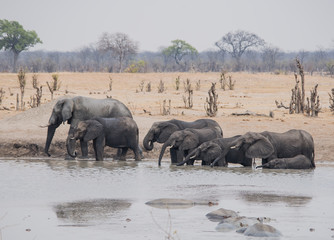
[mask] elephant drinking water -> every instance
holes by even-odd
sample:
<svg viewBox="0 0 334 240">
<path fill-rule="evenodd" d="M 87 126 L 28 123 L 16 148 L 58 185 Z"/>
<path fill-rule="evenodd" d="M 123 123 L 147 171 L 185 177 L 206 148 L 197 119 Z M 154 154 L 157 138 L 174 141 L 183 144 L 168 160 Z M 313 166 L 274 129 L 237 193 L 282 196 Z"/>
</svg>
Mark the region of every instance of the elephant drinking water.
<svg viewBox="0 0 334 240">
<path fill-rule="evenodd" d="M 45 145 L 45 153 L 50 156 L 49 152 L 49 148 L 56 130 L 61 124 L 66 122 L 70 125 L 69 134 L 73 132 L 73 130 L 77 125 L 79 121 L 88 120 L 97 117 L 111 118 L 112 117 L 128 117 L 132 118 L 132 115 L 129 109 L 121 102 L 115 99 L 96 99 L 79 96 L 72 98 L 59 99 L 53 108 L 48 124 L 48 128 L 47 137 Z M 82 155 L 83 157 L 87 157 L 88 153 L 88 147 L 86 142 L 80 140 Z"/>
</svg>

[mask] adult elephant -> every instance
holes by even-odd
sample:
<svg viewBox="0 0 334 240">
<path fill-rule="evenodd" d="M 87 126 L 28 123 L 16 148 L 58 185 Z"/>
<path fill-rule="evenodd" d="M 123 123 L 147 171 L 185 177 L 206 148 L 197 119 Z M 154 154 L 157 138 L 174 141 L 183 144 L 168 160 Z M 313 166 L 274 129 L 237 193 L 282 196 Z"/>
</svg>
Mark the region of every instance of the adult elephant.
<svg viewBox="0 0 334 240">
<path fill-rule="evenodd" d="M 180 166 L 192 159 L 201 160 L 205 162 L 205 165 L 209 165 L 213 163 L 217 159 L 215 166 L 227 166 L 228 163 L 240 164 L 244 166 L 252 166 L 252 159 L 245 156 L 245 152 L 239 149 L 230 149 L 231 145 L 242 135 L 238 135 L 233 137 L 227 138 L 219 138 L 209 141 L 203 143 L 196 148 L 186 156 L 185 160 L 176 165 Z M 225 155 L 225 158 L 220 157 Z"/>
<path fill-rule="evenodd" d="M 169 146 L 182 152 L 183 152 L 183 156 L 189 155 L 187 154 L 192 151 L 201 144 L 207 141 L 213 140 L 213 139 L 217 138 L 222 137 L 221 132 L 219 129 L 215 128 L 203 128 L 201 129 L 187 129 L 176 131 L 172 134 L 170 136 L 165 142 L 162 147 L 159 157 L 159 162 L 158 160 L 159 167 L 161 164 L 161 160 L 164 154 L 166 148 Z M 189 164 L 193 164 L 193 160 L 187 163 Z"/>
<path fill-rule="evenodd" d="M 49 152 L 49 148 L 56 130 L 60 124 L 66 122 L 70 124 L 69 135 L 72 134 L 73 130 L 77 125 L 79 121 L 88 120 L 97 117 L 109 118 L 114 117 L 128 117 L 132 118 L 132 115 L 129 109 L 121 102 L 115 99 L 95 99 L 81 96 L 77 96 L 77 97 L 58 100 L 54 107 L 48 123 L 48 129 L 46 142 L 45 147 L 45 153 L 50 156 Z M 88 157 L 88 147 L 87 143 L 81 140 L 80 140 L 82 156 L 84 157 Z"/>
<path fill-rule="evenodd" d="M 286 132 L 282 133 L 269 132 L 267 131 L 259 133 L 249 132 L 237 138 L 234 142 L 230 144 L 229 148 L 234 149 L 239 149 L 245 152 L 245 156 L 249 158 L 262 158 L 262 166 L 268 162 L 273 159 L 280 158 L 292 158 L 298 155 L 303 155 L 310 159 L 313 168 L 315 167 L 314 158 L 314 143 L 313 138 L 307 131 L 293 129 Z M 224 161 L 225 156 L 223 155 L 220 159 L 216 159 L 213 163 L 214 164 L 218 161 Z"/>
<path fill-rule="evenodd" d="M 66 143 L 68 154 L 72 157 L 76 157 L 75 146 L 76 140 L 79 139 L 87 143 L 89 141 L 93 140 L 93 144 L 96 160 L 99 161 L 103 160 L 104 147 L 107 146 L 122 149 L 122 154 L 120 160 L 125 160 L 126 155 L 128 148 L 132 149 L 134 153 L 136 162 L 141 160 L 138 142 L 139 136 L 139 132 L 138 127 L 136 123 L 132 118 L 126 117 L 120 117 L 118 118 L 95 118 L 91 120 L 81 121 L 79 122 L 77 127 L 74 130 L 72 134 L 69 134 L 69 137 Z"/>
</svg>

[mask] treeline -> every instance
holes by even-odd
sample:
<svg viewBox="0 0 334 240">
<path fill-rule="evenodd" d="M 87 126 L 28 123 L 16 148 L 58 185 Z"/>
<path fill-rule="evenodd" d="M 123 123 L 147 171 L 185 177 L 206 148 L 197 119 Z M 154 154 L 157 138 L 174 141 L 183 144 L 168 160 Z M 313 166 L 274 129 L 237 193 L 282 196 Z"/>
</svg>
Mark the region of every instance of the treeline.
<svg viewBox="0 0 334 240">
<path fill-rule="evenodd" d="M 219 72 L 223 69 L 229 71 L 267 72 L 282 73 L 296 71 L 295 60 L 297 57 L 304 66 L 304 70 L 309 73 L 319 72 L 325 74 L 334 75 L 334 50 L 320 50 L 311 52 L 303 51 L 286 53 L 281 51 L 273 51 L 269 48 L 260 51 L 251 50 L 247 51 L 242 57 L 237 70 L 235 60 L 228 54 L 218 50 L 204 51 L 197 54 L 188 55 L 184 57 L 181 63 L 176 63 L 173 58 L 166 57 L 162 52 L 144 52 L 138 53 L 124 62 L 123 72 L 173 72 L 177 71 L 184 72 L 192 71 L 205 72 Z M 119 63 L 110 52 L 102 52 L 97 48 L 92 46 L 90 47 L 85 47 L 78 51 L 66 52 L 34 51 L 22 52 L 17 62 L 18 67 L 23 68 L 30 72 L 119 72 Z M 13 63 L 12 53 L 8 51 L 0 51 L 0 72 L 11 72 Z"/>
</svg>

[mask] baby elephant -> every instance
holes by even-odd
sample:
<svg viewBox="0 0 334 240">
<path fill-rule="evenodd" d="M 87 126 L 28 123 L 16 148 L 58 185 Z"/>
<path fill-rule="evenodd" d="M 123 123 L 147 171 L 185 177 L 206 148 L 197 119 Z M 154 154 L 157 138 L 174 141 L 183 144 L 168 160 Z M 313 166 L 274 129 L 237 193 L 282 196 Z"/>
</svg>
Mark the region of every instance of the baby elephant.
<svg viewBox="0 0 334 240">
<path fill-rule="evenodd" d="M 66 143 L 68 154 L 73 157 L 76 157 L 75 146 L 77 138 L 86 142 L 93 140 L 93 145 L 95 153 L 96 160 L 103 160 L 103 155 L 105 145 L 106 146 L 117 148 L 121 148 L 122 152 L 120 160 L 125 160 L 126 153 L 128 148 L 132 149 L 135 155 L 135 161 L 140 161 L 141 160 L 139 147 L 138 142 L 139 138 L 139 134 L 138 127 L 136 123 L 132 118 L 126 117 L 121 117 L 117 118 L 96 118 L 92 120 L 80 121 L 77 126 L 69 137 Z"/>
<path fill-rule="evenodd" d="M 311 162 L 311 160 L 304 155 L 298 155 L 292 158 L 277 158 L 272 160 L 265 164 L 258 166 L 257 167 L 257 168 L 261 168 L 280 169 L 309 169 L 314 168 Z"/>
</svg>

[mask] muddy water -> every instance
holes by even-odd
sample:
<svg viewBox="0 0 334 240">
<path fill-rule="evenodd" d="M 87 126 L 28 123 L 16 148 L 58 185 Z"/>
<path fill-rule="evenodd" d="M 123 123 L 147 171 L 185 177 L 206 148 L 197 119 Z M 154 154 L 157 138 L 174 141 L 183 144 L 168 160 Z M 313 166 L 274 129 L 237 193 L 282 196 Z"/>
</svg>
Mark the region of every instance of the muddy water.
<svg viewBox="0 0 334 240">
<path fill-rule="evenodd" d="M 74 161 L 34 159 L 26 160 L 11 160 L 1 159 L 0 164 L 0 227 L 2 239 L 74 239 L 165 239 L 169 233 L 175 239 L 247 239 L 246 237 L 234 232 L 219 232 L 215 230 L 217 223 L 209 221 L 204 215 L 219 208 L 224 208 L 236 211 L 241 215 L 249 217 L 264 217 L 272 219 L 269 224 L 282 232 L 282 239 L 330 239 L 334 234 L 334 165 L 319 164 L 315 170 L 300 171 L 286 170 L 258 170 L 233 166 L 226 169 L 214 169 L 199 166 L 185 167 L 170 166 L 166 161 L 159 168 L 156 161 L 144 161 L 139 163 L 132 161 L 123 162 L 107 161 L 102 162 L 88 161 Z M 144 203 L 158 198 L 173 198 L 190 200 L 199 204 L 167 209 L 152 207 Z M 210 206 L 208 202 L 219 204 Z"/>
</svg>

